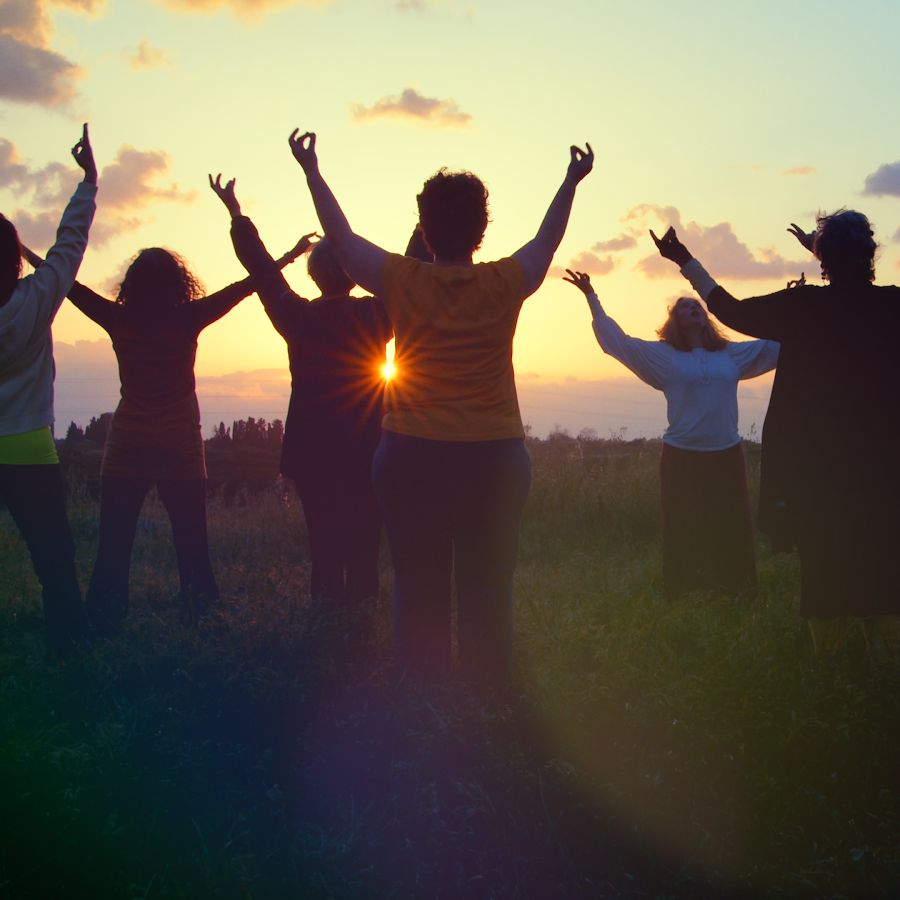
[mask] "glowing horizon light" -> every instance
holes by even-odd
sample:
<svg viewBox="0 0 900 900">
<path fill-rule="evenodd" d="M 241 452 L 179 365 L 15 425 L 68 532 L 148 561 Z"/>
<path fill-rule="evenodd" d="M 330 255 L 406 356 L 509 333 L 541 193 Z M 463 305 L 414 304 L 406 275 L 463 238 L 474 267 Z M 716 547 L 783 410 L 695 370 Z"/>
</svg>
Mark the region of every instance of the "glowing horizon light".
<svg viewBox="0 0 900 900">
<path fill-rule="evenodd" d="M 393 338 L 388 343 L 385 348 L 386 354 L 386 361 L 383 369 L 383 373 L 386 381 L 389 381 L 394 372 L 394 363 L 393 365 L 395 346 L 395 342 Z"/>
</svg>

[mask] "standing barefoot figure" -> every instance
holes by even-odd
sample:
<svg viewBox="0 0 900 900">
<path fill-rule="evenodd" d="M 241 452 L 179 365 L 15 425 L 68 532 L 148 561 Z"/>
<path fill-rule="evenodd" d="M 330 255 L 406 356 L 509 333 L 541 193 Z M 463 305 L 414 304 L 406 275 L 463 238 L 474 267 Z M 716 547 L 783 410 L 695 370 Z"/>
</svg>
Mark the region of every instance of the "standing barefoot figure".
<svg viewBox="0 0 900 900">
<path fill-rule="evenodd" d="M 731 342 L 717 329 L 698 301 L 682 297 L 670 308 L 668 318 L 658 330 L 659 341 L 647 341 L 629 337 L 603 309 L 587 274 L 569 271 L 565 280 L 582 290 L 593 315 L 593 329 L 600 346 L 649 385 L 665 393 L 668 423 L 660 459 L 660 492 L 663 527 L 663 580 L 665 596 L 672 598 L 689 589 L 709 589 L 755 597 L 757 585 L 753 530 L 744 454 L 738 429 L 737 387 L 739 380 L 755 377 L 776 367 L 779 345 L 767 341 Z"/>
<path fill-rule="evenodd" d="M 195 391 L 194 365 L 199 334 L 255 290 L 249 277 L 204 298 L 202 286 L 180 257 L 160 247 L 141 250 L 128 269 L 113 302 L 77 282 L 68 294 L 71 301 L 110 335 L 119 365 L 121 396 L 106 441 L 101 472 L 101 502 L 99 548 L 85 603 L 92 624 L 102 635 L 114 632 L 128 614 L 130 561 L 137 523 L 146 494 L 154 483 L 171 521 L 177 557 L 182 598 L 194 621 L 220 598 L 209 555 L 206 510 L 206 469 L 198 403 Z M 280 262 L 285 265 L 295 257 L 288 253 Z"/>
<path fill-rule="evenodd" d="M 900 469 L 895 458 L 900 434 L 896 395 L 896 341 L 900 326 L 900 287 L 873 285 L 876 246 L 867 217 L 857 212 L 844 211 L 819 217 L 812 244 L 828 286 L 804 285 L 739 302 L 715 282 L 670 229 L 657 243 L 661 255 L 675 262 L 721 322 L 742 333 L 781 342 L 781 351 L 763 437 L 765 456 L 769 430 L 778 437 L 777 459 L 768 456 L 769 477 L 777 476 L 801 562 L 800 615 L 808 618 L 817 644 L 839 643 L 843 617 L 884 617 L 867 623 L 867 631 L 886 629 L 895 651 L 900 610 L 900 593 L 894 560 L 900 541 Z"/>
<path fill-rule="evenodd" d="M 62 216 L 55 243 L 33 275 L 21 277 L 22 248 L 14 225 L 0 214 L 0 493 L 27 545 L 41 587 L 48 649 L 63 656 L 88 628 L 75 567 L 75 548 L 67 516 L 64 485 L 52 433 L 54 368 L 51 327 L 56 314 L 72 284 L 84 254 L 95 209 L 97 172 L 85 124 L 82 137 L 71 152 L 85 174 Z"/>
<path fill-rule="evenodd" d="M 512 591 L 520 523 L 531 480 L 531 468 L 518 407 L 511 356 L 512 342 L 521 305 L 541 284 L 564 233 L 577 185 L 592 169 L 593 153 L 572 146 L 567 174 L 534 239 L 510 257 L 496 262 L 473 264 L 473 253 L 480 247 L 488 221 L 487 190 L 473 173 L 441 170 L 426 182 L 417 202 L 424 241 L 435 256 L 433 264 L 387 252 L 354 233 L 318 169 L 314 134 L 294 132 L 289 141 L 293 154 L 303 168 L 319 219 L 341 265 L 359 285 L 384 300 L 396 337 L 395 372 L 387 386 L 382 438 L 373 463 L 374 486 L 383 510 L 395 573 L 393 622 L 396 660 L 401 667 L 423 675 L 447 671 L 451 660 L 451 577 L 456 580 L 459 660 L 463 669 L 474 678 L 501 683 L 509 673 L 512 649 Z"/>
<path fill-rule="evenodd" d="M 292 291 L 263 244 L 253 223 L 241 214 L 232 179 L 225 185 L 210 176 L 210 185 L 232 215 L 231 233 L 236 255 L 253 278 L 266 313 L 287 344 L 293 384 L 281 459 L 281 473 L 294 481 L 306 519 L 312 565 L 310 594 L 353 603 L 378 596 L 382 513 L 372 485 L 372 459 L 380 439 L 384 385 L 385 347 L 393 332 L 382 302 L 374 297 L 359 298 L 349 295 L 354 283 L 338 263 L 327 239 L 312 245 L 307 271 L 323 295 L 309 302 Z M 312 233 L 297 247 L 309 248 Z"/>
</svg>

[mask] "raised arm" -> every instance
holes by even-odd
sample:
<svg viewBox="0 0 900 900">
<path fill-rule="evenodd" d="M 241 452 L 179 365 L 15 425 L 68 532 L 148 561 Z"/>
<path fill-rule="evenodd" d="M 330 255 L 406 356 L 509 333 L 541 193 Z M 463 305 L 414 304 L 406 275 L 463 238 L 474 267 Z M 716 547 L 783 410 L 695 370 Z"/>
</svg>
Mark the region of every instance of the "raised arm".
<svg viewBox="0 0 900 900">
<path fill-rule="evenodd" d="M 252 221 L 241 213 L 241 209 L 235 193 L 235 179 L 229 180 L 225 185 L 221 185 L 221 174 L 214 179 L 209 175 L 210 187 L 220 198 L 231 216 L 231 236 L 236 256 L 251 276 L 252 282 L 272 323 L 283 337 L 290 326 L 294 307 L 300 300 L 283 277 L 280 270 L 306 252 L 313 244 L 312 239 L 319 236 L 314 232 L 303 236 L 293 249 L 278 260 L 273 259 L 264 245 Z"/>
<path fill-rule="evenodd" d="M 778 308 L 780 297 L 776 294 L 739 301 L 718 284 L 678 239 L 674 229 L 670 227 L 662 238 L 658 238 L 651 229 L 650 233 L 661 255 L 677 264 L 682 274 L 706 303 L 710 312 L 726 326 L 749 336 L 777 341 L 782 339 L 781 329 L 782 317 Z"/>
<path fill-rule="evenodd" d="M 310 132 L 299 136 L 299 129 L 295 129 L 289 139 L 293 155 L 304 171 L 317 214 L 325 235 L 331 243 L 339 262 L 352 280 L 370 293 L 378 296 L 383 293 L 382 269 L 387 255 L 386 251 L 353 232 L 333 193 L 321 175 L 315 150 L 316 136 Z"/>
<path fill-rule="evenodd" d="M 97 173 L 88 134 L 88 127 L 85 123 L 81 138 L 72 149 L 72 155 L 84 172 L 84 178 L 77 188 L 62 216 L 54 245 L 48 250 L 46 258 L 37 265 L 35 273 L 29 279 L 38 301 L 36 327 L 48 327 L 52 322 L 62 302 L 73 283 L 86 248 L 89 230 L 95 210 L 95 202 Z"/>
<path fill-rule="evenodd" d="M 562 184 L 550 205 L 535 237 L 513 254 L 522 266 L 525 279 L 526 296 L 533 294 L 543 282 L 552 261 L 553 256 L 565 233 L 577 185 L 592 169 L 594 157 L 590 144 L 586 144 L 586 152 L 573 145 L 570 149 L 570 162 Z"/>
<path fill-rule="evenodd" d="M 670 360 L 667 350 L 660 341 L 648 342 L 627 335 L 615 321 L 604 311 L 592 286 L 588 274 L 566 269 L 569 277 L 562 279 L 576 287 L 586 296 L 593 320 L 593 330 L 598 343 L 606 353 L 619 361 L 646 383 L 657 389 L 663 390 L 671 368 Z"/>
</svg>

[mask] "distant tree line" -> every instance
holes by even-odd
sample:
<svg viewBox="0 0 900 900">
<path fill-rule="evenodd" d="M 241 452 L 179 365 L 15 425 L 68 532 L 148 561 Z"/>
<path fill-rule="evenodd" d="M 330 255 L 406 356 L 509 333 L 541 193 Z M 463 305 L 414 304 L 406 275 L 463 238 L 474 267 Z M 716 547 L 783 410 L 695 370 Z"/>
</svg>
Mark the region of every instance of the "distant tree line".
<svg viewBox="0 0 900 900">
<path fill-rule="evenodd" d="M 235 420 L 231 428 L 226 427 L 223 422 L 214 427 L 213 436 L 205 442 L 208 447 L 217 448 L 229 448 L 233 446 L 252 447 L 280 452 L 284 435 L 284 424 L 279 418 L 267 423 L 264 418 L 256 419 L 250 416 L 247 420 Z M 106 440 L 112 419 L 112 413 L 104 413 L 98 418 L 92 417 L 89 424 L 83 429 L 73 421 L 69 425 L 65 439 L 66 444 L 77 444 L 87 440 L 103 446 Z"/>
</svg>

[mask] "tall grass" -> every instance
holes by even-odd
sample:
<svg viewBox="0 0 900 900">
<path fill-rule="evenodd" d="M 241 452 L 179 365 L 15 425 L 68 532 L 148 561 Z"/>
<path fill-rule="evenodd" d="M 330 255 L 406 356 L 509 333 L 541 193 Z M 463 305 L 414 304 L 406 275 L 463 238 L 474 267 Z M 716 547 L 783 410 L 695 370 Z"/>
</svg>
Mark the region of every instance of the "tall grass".
<svg viewBox="0 0 900 900">
<path fill-rule="evenodd" d="M 12 522 L 0 513 L 0 810 L 0 885 L 9 897 L 63 896 L 67 892 L 122 897 L 732 897 L 900 896 L 897 669 L 868 659 L 861 632 L 851 632 L 844 653 L 815 658 L 797 614 L 797 559 L 774 555 L 759 541 L 760 599 L 754 603 L 694 594 L 670 604 L 661 595 L 656 451 L 651 447 L 608 446 L 594 457 L 575 446 L 535 454 L 533 487 L 523 526 L 516 590 L 516 682 L 494 695 L 454 679 L 441 685 L 413 685 L 390 668 L 390 570 L 386 555 L 380 601 L 352 611 L 309 602 L 305 528 L 297 501 L 281 482 L 262 492 L 219 493 L 209 501 L 210 539 L 223 600 L 221 610 L 198 629 L 188 626 L 177 603 L 177 571 L 168 522 L 155 495 L 144 506 L 132 563 L 132 610 L 123 633 L 62 664 L 44 660 L 37 584 Z M 98 503 L 70 471 L 70 511 L 84 585 L 96 550 Z"/>
</svg>

